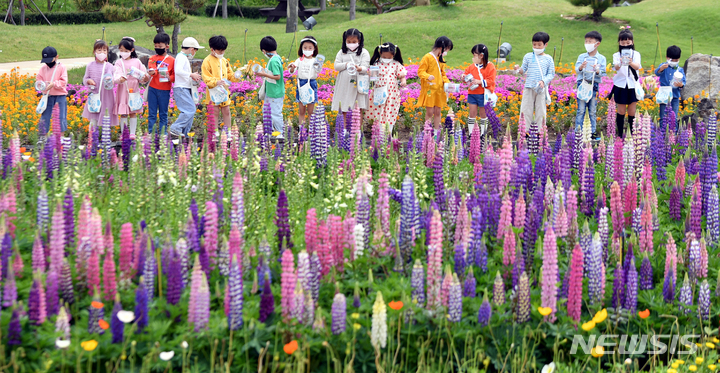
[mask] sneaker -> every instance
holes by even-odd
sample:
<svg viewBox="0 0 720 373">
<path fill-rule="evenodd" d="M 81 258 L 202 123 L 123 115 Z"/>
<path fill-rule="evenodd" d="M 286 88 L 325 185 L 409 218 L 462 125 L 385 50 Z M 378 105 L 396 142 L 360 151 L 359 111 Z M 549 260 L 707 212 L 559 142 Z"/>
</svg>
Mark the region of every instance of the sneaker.
<svg viewBox="0 0 720 373">
<path fill-rule="evenodd" d="M 172 128 L 168 131 L 170 135 L 175 137 L 178 138 L 182 137 L 183 136 L 182 133 Z"/>
<path fill-rule="evenodd" d="M 592 139 L 595 141 L 600 141 L 601 138 L 600 135 L 596 132 L 592 134 Z"/>
</svg>

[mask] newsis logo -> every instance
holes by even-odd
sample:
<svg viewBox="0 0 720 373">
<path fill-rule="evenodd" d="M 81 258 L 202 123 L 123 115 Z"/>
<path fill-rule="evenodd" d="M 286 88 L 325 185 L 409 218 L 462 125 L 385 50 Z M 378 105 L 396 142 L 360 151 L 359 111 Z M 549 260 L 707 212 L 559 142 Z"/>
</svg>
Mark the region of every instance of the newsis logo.
<svg viewBox="0 0 720 373">
<path fill-rule="evenodd" d="M 578 335 L 574 335 L 572 346 L 570 351 L 570 355 L 576 354 L 579 348 L 586 354 L 591 354 L 592 349 L 596 346 L 602 346 L 606 354 L 613 354 L 617 351 L 620 355 L 634 355 L 638 354 L 661 355 L 667 353 L 682 355 L 688 355 L 696 353 L 697 347 L 694 341 L 702 336 L 698 335 L 689 334 L 685 335 L 649 335 L 645 334 L 639 335 L 629 335 L 602 334 L 588 336 Z M 687 348 L 677 352 L 678 344 Z"/>
</svg>

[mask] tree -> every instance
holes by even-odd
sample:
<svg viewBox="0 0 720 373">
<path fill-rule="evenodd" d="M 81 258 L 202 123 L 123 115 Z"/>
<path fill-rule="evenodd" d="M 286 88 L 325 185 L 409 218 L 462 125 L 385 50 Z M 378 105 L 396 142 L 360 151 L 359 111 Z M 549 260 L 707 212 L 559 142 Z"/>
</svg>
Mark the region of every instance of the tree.
<svg viewBox="0 0 720 373">
<path fill-rule="evenodd" d="M 406 3 L 404 5 L 391 7 L 391 8 L 387 10 L 382 10 L 387 6 L 395 4 L 398 0 L 391 0 L 387 2 L 383 3 L 379 0 L 368 0 L 377 8 L 377 14 L 387 13 L 398 10 L 405 9 L 417 0 L 410 0 Z"/>
<path fill-rule="evenodd" d="M 350 0 L 349 7 L 349 18 L 351 21 L 356 19 L 356 0 Z"/>
<path fill-rule="evenodd" d="M 602 13 L 613 4 L 613 0 L 568 0 L 572 5 L 583 7 L 590 6 L 593 11 L 589 18 L 595 21 L 600 21 L 602 17 Z"/>
</svg>

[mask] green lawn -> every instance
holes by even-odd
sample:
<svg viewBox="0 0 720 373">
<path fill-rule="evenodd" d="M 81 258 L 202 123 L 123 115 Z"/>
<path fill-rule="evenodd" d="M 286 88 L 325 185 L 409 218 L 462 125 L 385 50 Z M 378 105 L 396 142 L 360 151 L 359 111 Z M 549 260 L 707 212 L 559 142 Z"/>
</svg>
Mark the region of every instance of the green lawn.
<svg viewBox="0 0 720 373">
<path fill-rule="evenodd" d="M 585 14 L 590 10 L 571 6 L 566 0 L 480 0 L 459 2 L 447 8 L 436 6 L 418 7 L 379 16 L 358 13 L 355 22 L 347 21 L 347 11 L 329 10 L 317 16 L 319 25 L 311 32 L 319 41 L 321 52 L 331 60 L 340 47 L 342 30 L 355 26 L 365 33 L 367 49 L 371 51 L 379 42 L 381 33 L 384 40 L 399 44 L 404 55 L 414 60 L 429 51 L 436 36 L 446 35 L 453 39 L 456 48 L 447 58 L 449 65 L 459 65 L 470 61 L 470 47 L 477 43 L 487 43 L 494 52 L 498 37 L 500 21 L 504 22 L 502 40 L 512 43 L 511 61 L 519 61 L 530 48 L 531 35 L 536 31 L 543 30 L 552 35 L 548 50 L 551 55 L 556 47 L 556 63 L 560 58 L 561 39 L 565 39 L 562 63 L 573 62 L 579 53 L 583 52 L 583 35 L 593 29 L 600 31 L 606 38 L 599 50 L 608 57 L 617 50 L 616 37 L 620 24 L 630 24 L 635 34 L 636 49 L 643 55 L 643 64 L 647 67 L 653 63 L 657 44 L 655 21 L 660 23 L 661 45 L 657 63 L 664 61 L 664 49 L 671 44 L 678 44 L 683 50 L 683 59 L 690 55 L 690 37 L 694 36 L 694 52 L 720 54 L 720 34 L 712 26 L 720 17 L 720 9 L 715 0 L 646 0 L 630 7 L 611 8 L 604 14 L 610 19 L 622 19 L 622 23 L 609 21 L 599 23 L 566 19 L 562 16 Z M 36 59 L 45 45 L 54 45 L 62 57 L 90 56 L 92 43 L 102 36 L 102 27 L 106 27 L 106 39 L 116 44 L 123 35 L 135 36 L 139 45 L 152 48 L 153 29 L 146 26 L 144 22 L 91 25 L 28 26 L 22 28 L 0 23 L 0 63 Z M 298 46 L 290 47 L 294 35 L 284 33 L 285 23 L 264 24 L 262 20 L 250 20 L 235 18 L 225 20 L 202 17 L 189 17 L 182 25 L 181 37 L 194 36 L 204 44 L 213 34 L 224 34 L 231 43 L 226 55 L 233 60 L 243 60 L 244 30 L 248 29 L 246 58 L 260 57 L 259 40 L 266 35 L 272 35 L 278 40 L 281 56 L 294 55 Z M 310 32 L 302 31 L 297 34 L 298 39 Z M 202 52 L 197 55 L 201 58 L 207 54 Z"/>
</svg>

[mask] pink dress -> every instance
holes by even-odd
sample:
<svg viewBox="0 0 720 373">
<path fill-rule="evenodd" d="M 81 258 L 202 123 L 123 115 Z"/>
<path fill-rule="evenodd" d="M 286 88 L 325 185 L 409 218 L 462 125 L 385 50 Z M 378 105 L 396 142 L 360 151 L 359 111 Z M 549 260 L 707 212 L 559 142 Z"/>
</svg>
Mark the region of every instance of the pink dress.
<svg viewBox="0 0 720 373">
<path fill-rule="evenodd" d="M 368 118 L 373 120 L 377 123 L 385 125 L 391 131 L 397 120 L 398 114 L 401 104 L 401 97 L 398 85 L 398 80 L 406 75 L 407 72 L 403 65 L 394 60 L 388 64 L 380 62 L 376 63 L 380 68 L 379 77 L 375 84 L 376 88 L 384 86 L 387 88 L 388 96 L 385 103 L 379 106 L 373 105 L 372 94 L 370 96 L 370 108 L 368 111 Z"/>
<path fill-rule="evenodd" d="M 113 89 L 104 89 L 102 76 L 103 72 L 103 64 L 104 66 L 104 72 L 107 76 L 108 72 L 112 77 L 114 74 L 114 69 L 112 64 L 108 63 L 99 63 L 96 61 L 92 61 L 87 65 L 85 74 L 83 80 L 83 84 L 87 86 L 88 79 L 92 79 L 96 84 L 95 88 L 89 91 L 89 93 L 96 93 L 100 92 L 101 102 L 101 108 L 99 113 L 90 113 L 86 104 L 83 111 L 82 117 L 89 120 L 93 120 L 97 121 L 98 125 L 102 123 L 102 118 L 109 109 L 109 111 L 111 122 L 111 126 L 118 126 L 119 124 L 118 118 L 115 112 L 115 99 Z"/>
<path fill-rule="evenodd" d="M 142 63 L 138 58 L 130 58 L 126 60 L 118 59 L 115 63 L 114 70 L 115 68 L 114 79 L 117 85 L 117 91 L 115 99 L 115 115 L 142 114 L 143 109 L 131 111 L 129 105 L 128 106 L 129 94 L 128 89 L 135 93 L 139 93 L 140 84 L 138 79 L 129 75 L 132 67 L 141 71 L 146 72 L 146 69 Z M 119 83 L 120 78 L 124 76 L 127 78 L 126 83 Z"/>
</svg>

